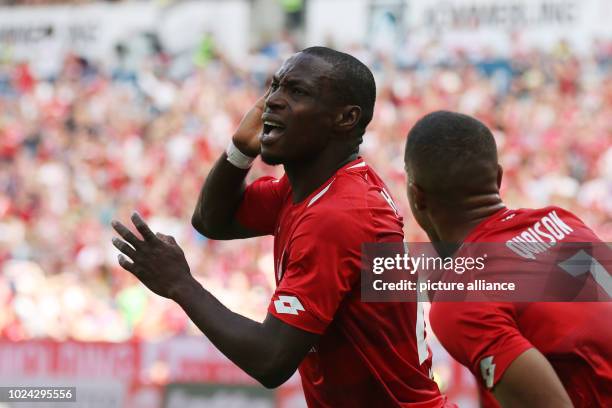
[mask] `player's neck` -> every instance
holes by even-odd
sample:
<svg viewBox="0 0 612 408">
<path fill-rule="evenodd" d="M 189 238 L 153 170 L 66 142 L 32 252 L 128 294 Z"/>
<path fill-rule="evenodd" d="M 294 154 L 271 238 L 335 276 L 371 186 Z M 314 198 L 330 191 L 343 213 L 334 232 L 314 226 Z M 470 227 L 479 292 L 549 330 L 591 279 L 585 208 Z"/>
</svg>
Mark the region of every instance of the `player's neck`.
<svg viewBox="0 0 612 408">
<path fill-rule="evenodd" d="M 435 227 L 438 240 L 442 242 L 459 244 L 463 242 L 470 232 L 482 222 L 497 212 L 505 207 L 498 193 L 471 196 L 440 211 L 435 217 Z"/>
<path fill-rule="evenodd" d="M 325 151 L 315 159 L 307 162 L 302 162 L 298 164 L 285 164 L 284 168 L 292 189 L 293 199 L 293 203 L 299 203 L 305 199 L 330 178 L 342 167 L 346 164 L 358 158 L 357 153 L 342 157 L 335 155 L 328 154 Z"/>
</svg>

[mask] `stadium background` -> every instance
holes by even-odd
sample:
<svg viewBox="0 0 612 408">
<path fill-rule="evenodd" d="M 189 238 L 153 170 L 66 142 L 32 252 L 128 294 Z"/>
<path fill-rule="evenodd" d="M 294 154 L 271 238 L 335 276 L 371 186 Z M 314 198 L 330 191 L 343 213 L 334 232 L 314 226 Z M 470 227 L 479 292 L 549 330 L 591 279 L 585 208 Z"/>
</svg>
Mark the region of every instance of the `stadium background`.
<svg viewBox="0 0 612 408">
<path fill-rule="evenodd" d="M 185 406 L 197 400 L 211 407 L 304 407 L 297 377 L 274 393 L 257 386 L 212 347 L 175 304 L 155 296 L 118 267 L 109 224 L 112 218 L 126 220 L 135 208 L 150 221 L 153 229 L 174 235 L 185 250 L 194 275 L 233 311 L 262 320 L 274 285 L 271 238 L 229 242 L 208 241 L 191 227 L 190 219 L 201 183 L 244 113 L 263 90 L 266 79 L 287 55 L 308 45 L 325 44 L 354 54 L 374 69 L 378 87 L 376 110 L 361 152 L 386 181 L 403 212 L 407 242 L 427 239 L 411 217 L 404 192 L 403 147 L 407 130 L 422 114 L 439 109 L 457 110 L 478 117 L 494 130 L 504 168 L 503 197 L 510 206 L 537 207 L 553 203 L 577 213 L 606 241 L 612 240 L 612 29 L 607 19 L 612 10 L 608 0 L 499 0 L 407 1 L 343 0 L 113 1 L 0 1 L 0 385 L 77 385 L 80 407 L 132 407 Z M 462 407 L 477 407 L 474 385 L 468 373 L 445 354 L 429 330 L 428 339 L 434 353 L 435 374 L 443 391 Z M 282 172 L 257 163 L 250 176 Z"/>
</svg>

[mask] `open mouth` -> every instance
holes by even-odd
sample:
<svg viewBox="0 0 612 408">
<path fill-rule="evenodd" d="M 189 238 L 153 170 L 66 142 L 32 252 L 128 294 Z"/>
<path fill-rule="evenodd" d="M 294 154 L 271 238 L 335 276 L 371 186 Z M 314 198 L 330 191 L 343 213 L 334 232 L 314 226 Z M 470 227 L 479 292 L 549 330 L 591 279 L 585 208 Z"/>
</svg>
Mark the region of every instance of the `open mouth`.
<svg viewBox="0 0 612 408">
<path fill-rule="evenodd" d="M 278 122 L 273 121 L 269 120 L 265 120 L 264 122 L 263 133 L 264 135 L 269 134 L 274 130 L 282 130 L 286 127 L 284 125 Z"/>
<path fill-rule="evenodd" d="M 270 145 L 280 139 L 282 135 L 285 128 L 285 125 L 277 121 L 269 119 L 265 119 L 264 122 L 263 131 L 260 137 L 260 141 L 262 145 Z"/>
</svg>

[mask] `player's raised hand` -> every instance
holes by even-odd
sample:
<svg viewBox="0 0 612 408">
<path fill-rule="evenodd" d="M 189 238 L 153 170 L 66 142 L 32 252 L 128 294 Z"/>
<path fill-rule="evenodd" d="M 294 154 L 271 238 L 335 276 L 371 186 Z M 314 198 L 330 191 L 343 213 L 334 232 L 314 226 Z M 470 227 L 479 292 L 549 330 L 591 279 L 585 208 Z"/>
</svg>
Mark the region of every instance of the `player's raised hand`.
<svg viewBox="0 0 612 408">
<path fill-rule="evenodd" d="M 238 128 L 234 134 L 232 139 L 235 146 L 244 154 L 255 158 L 260 152 L 260 144 L 259 137 L 263 129 L 263 124 L 262 117 L 268 92 L 265 95 L 258 99 L 254 106 L 250 109 L 242 119 Z"/>
<path fill-rule="evenodd" d="M 195 281 L 191 274 L 190 269 L 183 252 L 176 242 L 173 237 L 158 233 L 154 234 L 138 214 L 133 213 L 131 220 L 143 239 L 138 238 L 131 230 L 118 221 L 113 221 L 112 225 L 115 230 L 124 240 L 114 237 L 111 242 L 121 253 L 118 258 L 120 265 L 135 276 L 152 291 L 161 296 L 172 299 L 180 290 Z"/>
</svg>

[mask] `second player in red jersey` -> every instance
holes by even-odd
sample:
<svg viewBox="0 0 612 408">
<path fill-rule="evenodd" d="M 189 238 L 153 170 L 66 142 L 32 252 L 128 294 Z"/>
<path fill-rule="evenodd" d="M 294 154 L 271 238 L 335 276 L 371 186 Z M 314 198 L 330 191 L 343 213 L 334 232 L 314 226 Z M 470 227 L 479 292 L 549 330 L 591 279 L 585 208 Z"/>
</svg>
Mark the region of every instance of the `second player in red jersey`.
<svg viewBox="0 0 612 408">
<path fill-rule="evenodd" d="M 612 406 L 612 327 L 609 323 L 612 312 L 612 303 L 547 302 L 518 303 L 504 302 L 434 302 L 431 307 L 430 320 L 435 334 L 452 356 L 471 370 L 479 383 L 483 407 L 597 407 Z M 529 254 L 529 248 L 541 253 L 556 251 L 566 242 L 599 244 L 599 238 L 574 215 L 557 207 L 511 210 L 503 204 L 499 191 L 503 172 L 498 163 L 495 141 L 489 129 L 474 118 L 453 112 L 439 111 L 430 114 L 419 120 L 409 133 L 405 153 L 405 162 L 408 179 L 408 196 L 413 215 L 427 234 L 441 256 L 454 256 L 468 250 L 464 243 L 500 243 L 486 263 L 495 265 L 493 272 L 509 276 L 513 273 L 523 273 L 526 263 L 522 256 L 535 257 L 535 253 Z M 597 290 L 610 298 L 610 272 L 598 267 Z M 581 256 L 594 256 L 585 252 Z"/>
<path fill-rule="evenodd" d="M 612 304 L 605 302 L 545 302 L 519 303 L 467 302 L 461 303 L 433 302 L 430 313 L 430 321 L 439 340 L 454 358 L 469 368 L 477 379 L 484 407 L 499 407 L 498 403 L 490 392 L 500 380 L 513 361 L 527 350 L 534 348 L 540 351 L 550 363 L 565 388 L 575 407 L 601 407 L 612 406 L 612 327 L 609 323 L 612 312 Z M 567 242 L 586 243 L 600 243 L 599 238 L 573 214 L 555 206 L 539 209 L 503 209 L 481 223 L 464 239 L 465 243 L 506 243 L 527 231 L 541 230 L 557 241 L 557 246 Z M 495 256 L 505 257 L 501 267 L 510 273 L 525 267 L 525 259 L 504 245 L 499 245 Z M 553 226 L 553 233 L 546 230 L 547 225 Z M 551 242 L 544 235 L 545 242 Z M 555 251 L 555 245 L 548 250 Z M 557 219 L 562 223 L 558 228 Z"/>
</svg>

